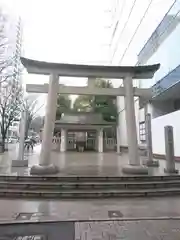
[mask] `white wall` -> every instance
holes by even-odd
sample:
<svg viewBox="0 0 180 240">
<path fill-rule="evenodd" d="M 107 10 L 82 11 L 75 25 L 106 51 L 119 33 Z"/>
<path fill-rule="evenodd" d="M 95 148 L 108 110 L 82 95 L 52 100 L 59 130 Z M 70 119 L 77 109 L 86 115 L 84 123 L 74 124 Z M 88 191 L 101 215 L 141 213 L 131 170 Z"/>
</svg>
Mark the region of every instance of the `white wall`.
<svg viewBox="0 0 180 240">
<path fill-rule="evenodd" d="M 165 154 L 165 150 L 164 133 L 164 126 L 170 125 L 173 126 L 174 130 L 174 140 L 175 156 L 180 156 L 180 110 L 157 118 L 156 118 L 152 120 L 152 133 L 153 149 L 153 153 L 160 154 Z"/>
</svg>

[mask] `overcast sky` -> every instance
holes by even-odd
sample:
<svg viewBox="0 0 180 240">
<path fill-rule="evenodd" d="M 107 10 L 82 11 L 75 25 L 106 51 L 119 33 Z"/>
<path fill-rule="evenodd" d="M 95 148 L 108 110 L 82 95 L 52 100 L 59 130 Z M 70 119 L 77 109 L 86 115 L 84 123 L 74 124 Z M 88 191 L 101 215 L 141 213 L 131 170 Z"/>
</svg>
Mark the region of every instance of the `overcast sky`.
<svg viewBox="0 0 180 240">
<path fill-rule="evenodd" d="M 45 0 L 0 0 L 2 2 L 13 12 L 21 15 L 23 23 L 23 50 L 25 56 L 29 58 L 46 61 L 59 62 L 76 63 L 103 64 L 107 59 L 108 48 L 107 43 L 109 43 L 108 37 L 110 37 L 106 30 L 106 27 L 109 23 L 109 18 L 110 14 L 108 12 L 110 0 Z M 37 75 L 25 75 L 25 79 L 27 83 L 43 83 L 48 82 L 48 77 Z M 68 85 L 85 85 L 87 80 L 80 78 L 76 79 L 72 78 L 61 78 L 61 83 Z"/>
<path fill-rule="evenodd" d="M 113 0 L 0 0 L 0 3 L 6 4 L 12 13 L 21 15 L 23 22 L 23 37 L 24 55 L 29 58 L 46 61 L 74 63 L 95 64 L 105 64 L 110 57 L 111 53 L 108 46 L 111 37 L 111 33 L 108 27 L 112 24 L 111 15 L 108 11 L 113 3 Z M 137 49 L 137 45 L 142 41 L 140 45 L 144 44 L 147 37 L 154 29 L 160 21 L 164 14 L 174 0 L 153 0 L 149 13 L 134 41 L 128 50 L 123 60 L 122 64 L 132 64 L 136 62 Z M 148 4 L 152 0 L 137 0 L 135 8 L 121 39 L 119 40 L 120 49 L 116 57 L 122 56 L 145 10 Z M 125 3 L 120 20 L 121 28 L 123 28 L 134 0 L 121 0 L 121 4 Z M 61 83 L 68 85 L 85 85 L 86 79 L 61 78 Z M 25 78 L 26 82 L 37 83 L 43 83 L 48 81 L 47 77 L 42 76 L 26 75 Z M 117 80 L 114 85 L 118 86 Z"/>
</svg>

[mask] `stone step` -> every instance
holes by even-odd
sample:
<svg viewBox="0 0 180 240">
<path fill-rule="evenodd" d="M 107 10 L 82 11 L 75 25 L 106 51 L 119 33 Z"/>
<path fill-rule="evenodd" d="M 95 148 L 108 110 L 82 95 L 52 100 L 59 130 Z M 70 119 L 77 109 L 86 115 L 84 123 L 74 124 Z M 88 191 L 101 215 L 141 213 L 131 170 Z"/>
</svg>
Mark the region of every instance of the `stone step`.
<svg viewBox="0 0 180 240">
<path fill-rule="evenodd" d="M 160 189 L 143 189 L 135 190 L 127 189 L 119 190 L 115 189 L 93 190 L 82 190 L 60 191 L 51 191 L 45 190 L 41 191 L 37 190 L 28 190 L 8 189 L 0 189 L 0 197 L 3 198 L 40 198 L 57 199 L 61 199 L 90 198 L 88 199 L 95 198 L 113 198 L 132 197 L 136 197 L 165 196 L 180 195 L 180 188 L 164 188 Z"/>
<path fill-rule="evenodd" d="M 72 189 L 80 189 L 84 190 L 89 189 L 101 189 L 99 190 L 106 189 L 149 189 L 170 188 L 176 188 L 180 187 L 180 180 L 153 181 L 143 182 L 134 182 L 103 182 L 78 182 L 80 183 L 74 182 L 46 182 L 48 181 L 42 182 L 43 181 L 37 182 L 32 181 L 27 182 L 17 181 L 17 180 L 13 182 L 9 181 L 1 181 L 0 184 L 0 189 L 28 189 L 26 190 L 33 189 L 38 189 L 39 191 L 44 189 L 51 190 L 60 190 L 64 191 Z"/>
<path fill-rule="evenodd" d="M 53 176 L 14 176 L 0 175 L 0 181 L 5 181 L 12 182 L 16 181 L 23 182 L 74 182 L 72 183 L 79 182 L 108 182 L 132 182 L 136 181 L 137 182 L 160 181 L 179 180 L 180 180 L 180 175 L 174 175 L 176 174 L 172 175 L 152 176 L 137 176 L 139 175 L 129 176 L 116 177 L 110 176 L 111 177 L 101 176 L 97 177 L 91 176 L 69 176 L 65 177 Z"/>
</svg>

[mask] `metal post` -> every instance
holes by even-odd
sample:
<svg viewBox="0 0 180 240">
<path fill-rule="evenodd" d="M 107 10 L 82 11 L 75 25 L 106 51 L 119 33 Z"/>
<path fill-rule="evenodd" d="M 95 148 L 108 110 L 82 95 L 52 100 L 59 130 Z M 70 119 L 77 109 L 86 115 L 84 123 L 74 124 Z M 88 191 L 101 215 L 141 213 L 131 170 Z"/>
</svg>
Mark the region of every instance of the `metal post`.
<svg viewBox="0 0 180 240">
<path fill-rule="evenodd" d="M 163 170 L 167 173 L 178 173 L 178 170 L 175 169 L 175 165 L 174 152 L 174 144 L 173 131 L 173 127 L 171 126 L 166 126 L 164 127 L 165 139 L 165 145 L 166 161 L 166 169 Z"/>
<path fill-rule="evenodd" d="M 145 117 L 145 126 L 146 136 L 146 140 L 147 146 L 146 144 L 147 158 L 147 163 L 146 161 L 147 166 L 152 166 L 157 167 L 159 166 L 159 162 L 157 161 L 153 161 L 153 157 L 152 142 L 152 136 L 151 119 L 151 114 L 147 113 Z"/>
</svg>

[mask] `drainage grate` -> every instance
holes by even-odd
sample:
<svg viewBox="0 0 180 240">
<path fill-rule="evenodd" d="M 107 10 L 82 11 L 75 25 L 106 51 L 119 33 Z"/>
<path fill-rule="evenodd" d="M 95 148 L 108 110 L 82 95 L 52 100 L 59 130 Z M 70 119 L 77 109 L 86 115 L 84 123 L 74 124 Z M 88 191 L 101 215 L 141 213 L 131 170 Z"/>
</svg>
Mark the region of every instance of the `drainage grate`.
<svg viewBox="0 0 180 240">
<path fill-rule="evenodd" d="M 123 214 L 119 211 L 113 210 L 115 211 L 108 211 L 108 214 L 109 218 L 118 218 L 123 217 Z"/>
<path fill-rule="evenodd" d="M 16 220 L 30 220 L 33 214 L 34 213 L 20 213 L 16 216 Z"/>
</svg>

